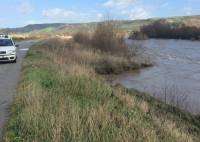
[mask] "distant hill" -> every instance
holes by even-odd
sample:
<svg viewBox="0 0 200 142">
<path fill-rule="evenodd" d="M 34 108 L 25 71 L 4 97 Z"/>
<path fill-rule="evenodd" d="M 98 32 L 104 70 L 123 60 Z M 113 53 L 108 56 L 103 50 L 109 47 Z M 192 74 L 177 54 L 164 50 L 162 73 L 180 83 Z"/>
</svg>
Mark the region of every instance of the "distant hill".
<svg viewBox="0 0 200 142">
<path fill-rule="evenodd" d="M 49 29 L 55 29 L 59 27 L 61 27 L 67 24 L 61 23 L 53 23 L 51 24 L 34 24 L 28 25 L 24 27 L 14 28 L 9 28 L 1 29 L 0 32 L 7 33 L 26 33 L 38 30 L 43 30 L 48 28 Z"/>
<path fill-rule="evenodd" d="M 36 24 L 28 25 L 24 27 L 16 28 L 12 28 L 0 29 L 0 33 L 36 33 L 34 34 L 43 33 L 50 33 L 55 32 L 59 33 L 68 32 L 75 32 L 79 30 L 86 30 L 90 31 L 93 30 L 97 23 L 82 23 L 76 24 L 58 23 L 54 23 L 50 24 Z M 185 23 L 189 25 L 199 26 L 200 28 L 200 16 L 178 16 L 180 17 L 162 18 L 154 18 L 143 20 L 133 20 L 117 21 L 115 22 L 119 23 L 120 27 L 123 31 L 130 32 L 135 30 L 139 30 L 140 27 L 146 25 L 150 24 L 158 20 L 164 19 L 166 20 L 180 24 L 181 23 Z"/>
</svg>

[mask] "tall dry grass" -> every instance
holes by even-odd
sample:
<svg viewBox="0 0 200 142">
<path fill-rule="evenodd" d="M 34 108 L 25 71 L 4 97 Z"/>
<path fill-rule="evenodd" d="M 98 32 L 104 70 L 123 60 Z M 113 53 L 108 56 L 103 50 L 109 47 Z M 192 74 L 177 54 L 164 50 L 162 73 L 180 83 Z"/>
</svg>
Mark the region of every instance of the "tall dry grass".
<svg viewBox="0 0 200 142">
<path fill-rule="evenodd" d="M 118 55 L 111 53 L 99 50 L 90 46 L 83 44 L 76 43 L 72 41 L 68 41 L 60 39 L 52 39 L 48 41 L 43 45 L 43 47 L 47 47 L 48 51 L 49 49 L 51 50 L 52 48 L 52 54 L 57 53 L 57 50 L 61 48 L 53 48 L 57 46 L 64 48 L 62 47 L 64 47 L 66 43 L 68 47 L 66 50 L 69 52 L 64 52 L 63 58 L 68 57 L 69 60 L 74 60 L 83 64 L 88 65 L 88 64 L 92 66 L 96 73 L 103 74 L 117 74 L 121 73 L 125 71 L 129 71 L 139 69 L 143 67 L 147 67 L 152 65 L 151 61 L 147 62 L 144 60 L 138 60 L 133 56 L 134 57 L 129 57 Z"/>
<path fill-rule="evenodd" d="M 118 31 L 117 27 L 114 23 L 107 21 L 109 22 L 101 23 L 99 24 L 96 29 L 93 36 L 92 41 L 93 45 L 97 48 L 107 52 L 115 53 L 120 54 L 127 54 L 128 50 L 128 46 L 125 44 L 124 37 L 122 37 L 118 36 Z"/>
<path fill-rule="evenodd" d="M 79 43 L 89 45 L 95 48 L 104 52 L 105 52 L 117 55 L 127 56 L 128 54 L 128 47 L 125 42 L 123 35 L 119 34 L 119 30 L 117 25 L 114 22 L 110 21 L 104 21 L 106 22 L 99 23 L 96 28 L 94 32 L 91 34 L 89 34 L 85 32 L 79 32 L 74 35 L 74 40 Z"/>
<path fill-rule="evenodd" d="M 100 52 L 101 55 L 98 61 L 93 59 L 96 72 L 102 74 L 118 74 L 123 72 L 141 68 L 143 67 L 147 67 L 152 66 L 150 59 L 147 63 L 146 61 L 148 60 L 141 60 L 139 61 L 137 57 L 132 55 L 135 55 L 137 51 L 135 50 L 130 50 L 125 42 L 125 40 L 123 34 L 120 34 L 118 27 L 113 21 L 104 21 L 106 22 L 99 23 L 93 33 L 79 32 L 74 35 L 74 41 L 80 44 L 85 47 L 86 47 L 95 52 L 95 53 Z"/>
</svg>

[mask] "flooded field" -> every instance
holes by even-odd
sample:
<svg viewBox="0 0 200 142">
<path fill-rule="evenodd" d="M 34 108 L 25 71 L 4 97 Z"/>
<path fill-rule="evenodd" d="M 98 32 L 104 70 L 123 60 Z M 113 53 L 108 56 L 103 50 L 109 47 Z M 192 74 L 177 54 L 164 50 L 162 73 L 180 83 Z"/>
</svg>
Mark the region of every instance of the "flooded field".
<svg viewBox="0 0 200 142">
<path fill-rule="evenodd" d="M 123 74 L 117 77 L 114 83 L 119 83 L 128 88 L 133 88 L 149 93 L 157 98 L 179 107 L 183 109 L 187 110 L 193 113 L 200 114 L 200 42 L 198 41 L 171 40 L 158 40 L 152 39 L 150 40 L 140 41 L 136 41 L 128 40 L 127 42 L 131 48 L 131 46 L 140 46 L 144 48 L 144 53 L 152 58 L 155 63 L 155 66 L 150 68 L 144 69 L 140 71 L 133 73 L 129 73 Z"/>
</svg>

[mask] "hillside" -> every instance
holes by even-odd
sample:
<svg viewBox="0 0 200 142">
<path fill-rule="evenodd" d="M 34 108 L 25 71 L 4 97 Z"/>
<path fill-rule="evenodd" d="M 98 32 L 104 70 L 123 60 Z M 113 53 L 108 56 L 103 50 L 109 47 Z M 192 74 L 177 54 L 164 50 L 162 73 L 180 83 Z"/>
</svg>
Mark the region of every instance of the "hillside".
<svg viewBox="0 0 200 142">
<path fill-rule="evenodd" d="M 1 29 L 0 32 L 3 33 L 31 33 L 35 34 L 42 33 L 49 33 L 56 32 L 58 33 L 69 32 L 69 33 L 78 31 L 82 30 L 86 30 L 88 31 L 93 30 L 97 23 L 93 22 L 95 23 L 79 23 L 73 24 L 61 23 L 43 24 L 36 24 L 28 25 L 24 27 L 16 28 L 11 28 Z M 132 20 L 120 21 L 116 21 L 119 25 L 121 30 L 128 32 L 130 32 L 134 30 L 139 30 L 140 27 L 146 25 L 150 24 L 158 20 L 161 20 L 161 18 L 151 18 L 153 19 L 139 20 Z M 183 17 L 177 17 L 165 18 L 165 20 L 177 23 L 186 23 L 190 25 L 200 26 L 200 16 L 185 16 Z"/>
<path fill-rule="evenodd" d="M 11 28 L 1 29 L 0 31 L 6 33 L 25 33 L 34 31 L 39 30 L 44 30 L 50 28 L 55 29 L 57 28 L 66 25 L 63 23 L 55 23 L 51 24 L 34 24 L 28 25 L 24 27 L 15 28 Z"/>
</svg>

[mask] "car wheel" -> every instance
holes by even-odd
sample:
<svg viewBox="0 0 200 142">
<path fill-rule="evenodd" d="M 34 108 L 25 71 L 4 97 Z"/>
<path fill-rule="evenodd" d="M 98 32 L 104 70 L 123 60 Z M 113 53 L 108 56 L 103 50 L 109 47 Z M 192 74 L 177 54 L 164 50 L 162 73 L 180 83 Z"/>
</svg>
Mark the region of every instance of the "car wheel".
<svg viewBox="0 0 200 142">
<path fill-rule="evenodd" d="M 17 63 L 17 57 L 13 62 L 13 63 Z"/>
</svg>

